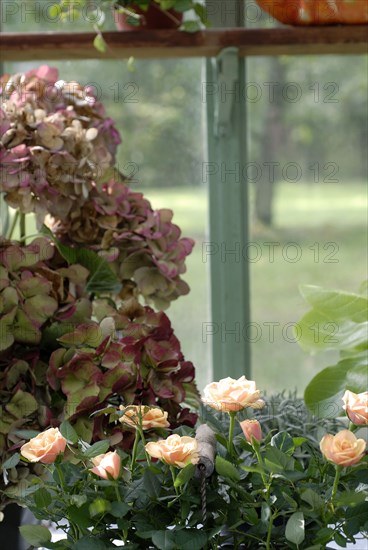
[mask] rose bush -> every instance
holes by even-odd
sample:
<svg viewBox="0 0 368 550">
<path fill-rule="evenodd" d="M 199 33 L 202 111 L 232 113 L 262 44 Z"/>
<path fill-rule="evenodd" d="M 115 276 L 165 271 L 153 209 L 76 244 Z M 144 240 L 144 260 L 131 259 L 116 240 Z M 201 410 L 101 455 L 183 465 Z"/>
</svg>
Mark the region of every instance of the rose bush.
<svg viewBox="0 0 368 550">
<path fill-rule="evenodd" d="M 30 507 L 39 519 L 67 518 L 69 523 L 61 527 L 69 536 L 56 543 L 59 550 L 73 550 L 87 546 L 92 550 L 113 548 L 123 544 L 134 550 L 155 548 L 200 550 L 205 548 L 240 547 L 244 549 L 291 550 L 324 549 L 333 540 L 341 545 L 351 542 L 366 528 L 367 496 L 367 462 L 362 453 L 363 447 L 361 442 L 354 446 L 355 436 L 351 431 L 343 430 L 334 435 L 335 447 L 354 449 L 354 462 L 336 465 L 327 461 L 319 451 L 315 438 L 316 425 L 299 437 L 293 430 L 267 432 L 270 402 L 265 397 L 265 409 L 256 411 L 259 424 L 249 417 L 248 407 L 236 414 L 236 425 L 230 441 L 229 424 L 233 412 L 221 412 L 209 407 L 202 407 L 201 417 L 207 424 L 206 430 L 195 431 L 184 427 L 166 431 L 167 439 L 158 439 L 153 433 L 151 441 L 145 443 L 141 430 L 135 429 L 135 452 L 129 455 L 120 450 L 106 454 L 109 443 L 102 441 L 91 446 L 80 440 L 67 422 L 61 428 L 69 436 L 68 450 L 63 459 L 57 458 L 53 467 L 53 474 L 46 482 L 36 479 L 27 489 L 22 501 Z M 21 530 L 24 537 L 47 548 L 55 548 L 47 527 L 24 526 Z M 257 437 L 247 438 L 247 426 L 263 427 L 265 434 L 260 442 Z M 321 441 L 321 450 L 326 449 L 331 435 L 326 434 Z M 279 410 L 281 423 L 285 410 Z M 43 507 L 38 506 L 42 495 Z M 141 428 L 143 415 L 139 415 Z"/>
</svg>

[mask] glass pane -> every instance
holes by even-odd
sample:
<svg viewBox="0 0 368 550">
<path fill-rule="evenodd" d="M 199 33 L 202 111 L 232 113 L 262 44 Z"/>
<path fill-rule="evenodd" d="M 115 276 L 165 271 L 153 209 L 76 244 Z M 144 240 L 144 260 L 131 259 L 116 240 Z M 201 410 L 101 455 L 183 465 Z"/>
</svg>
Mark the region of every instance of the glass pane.
<svg viewBox="0 0 368 550">
<path fill-rule="evenodd" d="M 247 255 L 250 261 L 253 331 L 252 335 L 253 369 L 260 386 L 270 389 L 297 388 L 300 393 L 315 373 L 335 360 L 334 353 L 311 356 L 302 351 L 296 342 L 298 335 L 293 332 L 294 324 L 308 308 L 298 290 L 298 285 L 309 284 L 355 292 L 367 275 L 367 197 L 366 184 L 367 178 L 368 76 L 366 56 L 327 56 L 289 57 L 284 56 L 277 58 L 251 58 L 248 62 L 248 81 L 243 95 L 247 102 L 250 132 L 247 174 L 251 189 L 251 241 Z"/>
</svg>

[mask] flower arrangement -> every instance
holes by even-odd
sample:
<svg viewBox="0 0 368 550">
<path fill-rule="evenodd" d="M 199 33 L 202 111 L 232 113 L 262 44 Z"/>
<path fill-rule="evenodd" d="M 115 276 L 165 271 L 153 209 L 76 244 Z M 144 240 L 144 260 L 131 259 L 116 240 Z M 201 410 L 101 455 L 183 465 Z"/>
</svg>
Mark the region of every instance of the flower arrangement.
<svg viewBox="0 0 368 550">
<path fill-rule="evenodd" d="M 121 450 L 108 451 L 109 441 L 101 441 L 91 446 L 80 440 L 70 425 L 64 422 L 59 430 L 49 429 L 22 446 L 18 460 L 44 464 L 47 476 L 36 478 L 20 498 L 40 519 L 53 520 L 67 537 L 52 543 L 50 530 L 43 526 L 22 526 L 21 531 L 28 542 L 37 547 L 79 550 L 87 546 L 93 550 L 113 548 L 122 544 L 131 549 L 149 548 L 170 549 L 240 548 L 293 549 L 325 549 L 331 540 L 344 545 L 366 529 L 367 463 L 365 456 L 366 442 L 353 433 L 360 426 L 368 425 L 368 392 L 355 395 L 347 393 L 344 398 L 350 429 L 342 429 L 335 434 L 325 433 L 317 447 L 313 438 L 296 436 L 290 431 L 265 431 L 260 406 L 267 408 L 267 398 L 261 403 L 254 382 L 241 377 L 238 381 L 228 378 L 209 385 L 204 391 L 201 424 L 196 430 L 182 427 L 168 430 L 165 412 L 155 407 L 132 406 L 115 411 L 113 417 L 135 429 L 135 442 L 131 456 Z M 251 418 L 250 409 L 257 407 L 257 418 Z M 208 396 L 215 392 L 218 400 L 208 402 Z M 162 438 L 158 438 L 153 429 L 159 429 Z"/>
<path fill-rule="evenodd" d="M 0 489 L 0 508 L 17 498 L 40 472 L 37 461 L 11 467 L 14 454 L 29 438 L 49 427 L 58 428 L 63 421 L 68 421 L 80 438 L 89 444 L 107 439 L 127 451 L 134 443 L 134 431 L 127 425 L 110 423 L 103 411 L 133 404 L 163 407 L 171 427 L 195 425 L 196 415 L 183 404 L 189 399 L 198 399 L 194 378 L 194 365 L 185 359 L 168 317 L 162 310 L 173 300 L 189 292 L 189 287 L 180 277 L 185 271 L 185 261 L 195 242 L 182 237 L 179 227 L 172 223 L 172 212 L 166 209 L 154 210 L 142 194 L 130 190 L 125 179 L 114 166 L 116 149 L 121 140 L 112 120 L 90 90 L 76 83 L 60 81 L 57 70 L 46 66 L 26 72 L 1 77 L 0 189 L 7 204 L 16 209 L 8 234 L 0 238 L 0 454 L 3 479 Z M 25 228 L 25 216 L 29 214 L 35 214 L 40 235 L 29 241 Z M 20 240 L 14 240 L 13 234 L 18 221 Z"/>
</svg>

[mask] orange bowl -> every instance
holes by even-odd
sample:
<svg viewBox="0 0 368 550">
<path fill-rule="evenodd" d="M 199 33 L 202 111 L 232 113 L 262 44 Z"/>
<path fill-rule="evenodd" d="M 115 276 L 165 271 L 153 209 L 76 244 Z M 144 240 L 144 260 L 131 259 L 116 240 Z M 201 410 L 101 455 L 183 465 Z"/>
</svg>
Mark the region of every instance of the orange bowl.
<svg viewBox="0 0 368 550">
<path fill-rule="evenodd" d="M 343 24 L 364 24 L 368 23 L 368 0 L 255 0 L 261 8 L 282 23 L 294 25 L 320 25 Z"/>
</svg>

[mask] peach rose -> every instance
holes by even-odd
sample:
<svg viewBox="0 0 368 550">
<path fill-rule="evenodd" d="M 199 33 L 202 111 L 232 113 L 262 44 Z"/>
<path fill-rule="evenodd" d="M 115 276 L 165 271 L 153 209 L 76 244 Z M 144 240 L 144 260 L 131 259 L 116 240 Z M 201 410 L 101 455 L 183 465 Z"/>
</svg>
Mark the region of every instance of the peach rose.
<svg viewBox="0 0 368 550">
<path fill-rule="evenodd" d="M 140 414 L 141 416 L 142 429 L 147 430 L 155 428 L 166 428 L 170 426 L 170 424 L 167 419 L 169 413 L 157 407 L 139 406 L 132 405 L 127 407 L 120 406 L 120 410 L 125 411 L 123 416 L 120 417 L 119 421 L 132 427 L 136 427 L 140 423 Z"/>
<path fill-rule="evenodd" d="M 239 422 L 239 423 L 246 439 L 249 443 L 252 443 L 252 438 L 256 439 L 259 443 L 262 439 L 262 432 L 260 423 L 256 420 L 246 420 Z"/>
<path fill-rule="evenodd" d="M 109 479 L 109 476 L 116 480 L 119 477 L 121 468 L 121 459 L 119 455 L 116 451 L 112 452 L 111 451 L 107 453 L 99 455 L 92 459 L 92 462 L 95 466 L 89 470 L 98 476 L 103 479 Z"/>
<path fill-rule="evenodd" d="M 349 430 L 342 430 L 335 435 L 327 434 L 323 437 L 320 443 L 320 448 L 322 453 L 328 461 L 332 462 L 337 465 L 344 466 L 350 466 L 359 462 L 365 453 L 366 444 L 363 439 L 357 439 L 355 435 Z"/>
<path fill-rule="evenodd" d="M 198 460 L 198 444 L 196 439 L 191 437 L 185 436 L 181 437 L 177 434 L 173 434 L 166 439 L 147 443 L 145 446 L 146 451 L 151 457 L 160 459 L 168 464 L 182 468 L 191 462 L 195 464 Z"/>
<path fill-rule="evenodd" d="M 346 390 L 343 397 L 344 405 L 343 407 L 347 415 L 352 423 L 356 425 L 368 425 L 368 391 L 362 393 L 356 394 L 348 390 Z"/>
<path fill-rule="evenodd" d="M 212 382 L 204 388 L 204 396 L 201 401 L 215 409 L 230 412 L 235 412 L 247 407 L 260 408 L 264 407 L 264 401 L 259 398 L 260 392 L 256 388 L 256 383 L 242 376 L 237 380 L 229 377 L 216 382 Z"/>
<path fill-rule="evenodd" d="M 40 462 L 44 464 L 49 464 L 54 463 L 58 454 L 64 452 L 67 441 L 61 434 L 58 428 L 49 428 L 49 429 L 41 433 L 22 446 L 20 451 L 23 456 L 31 462 Z"/>
</svg>

